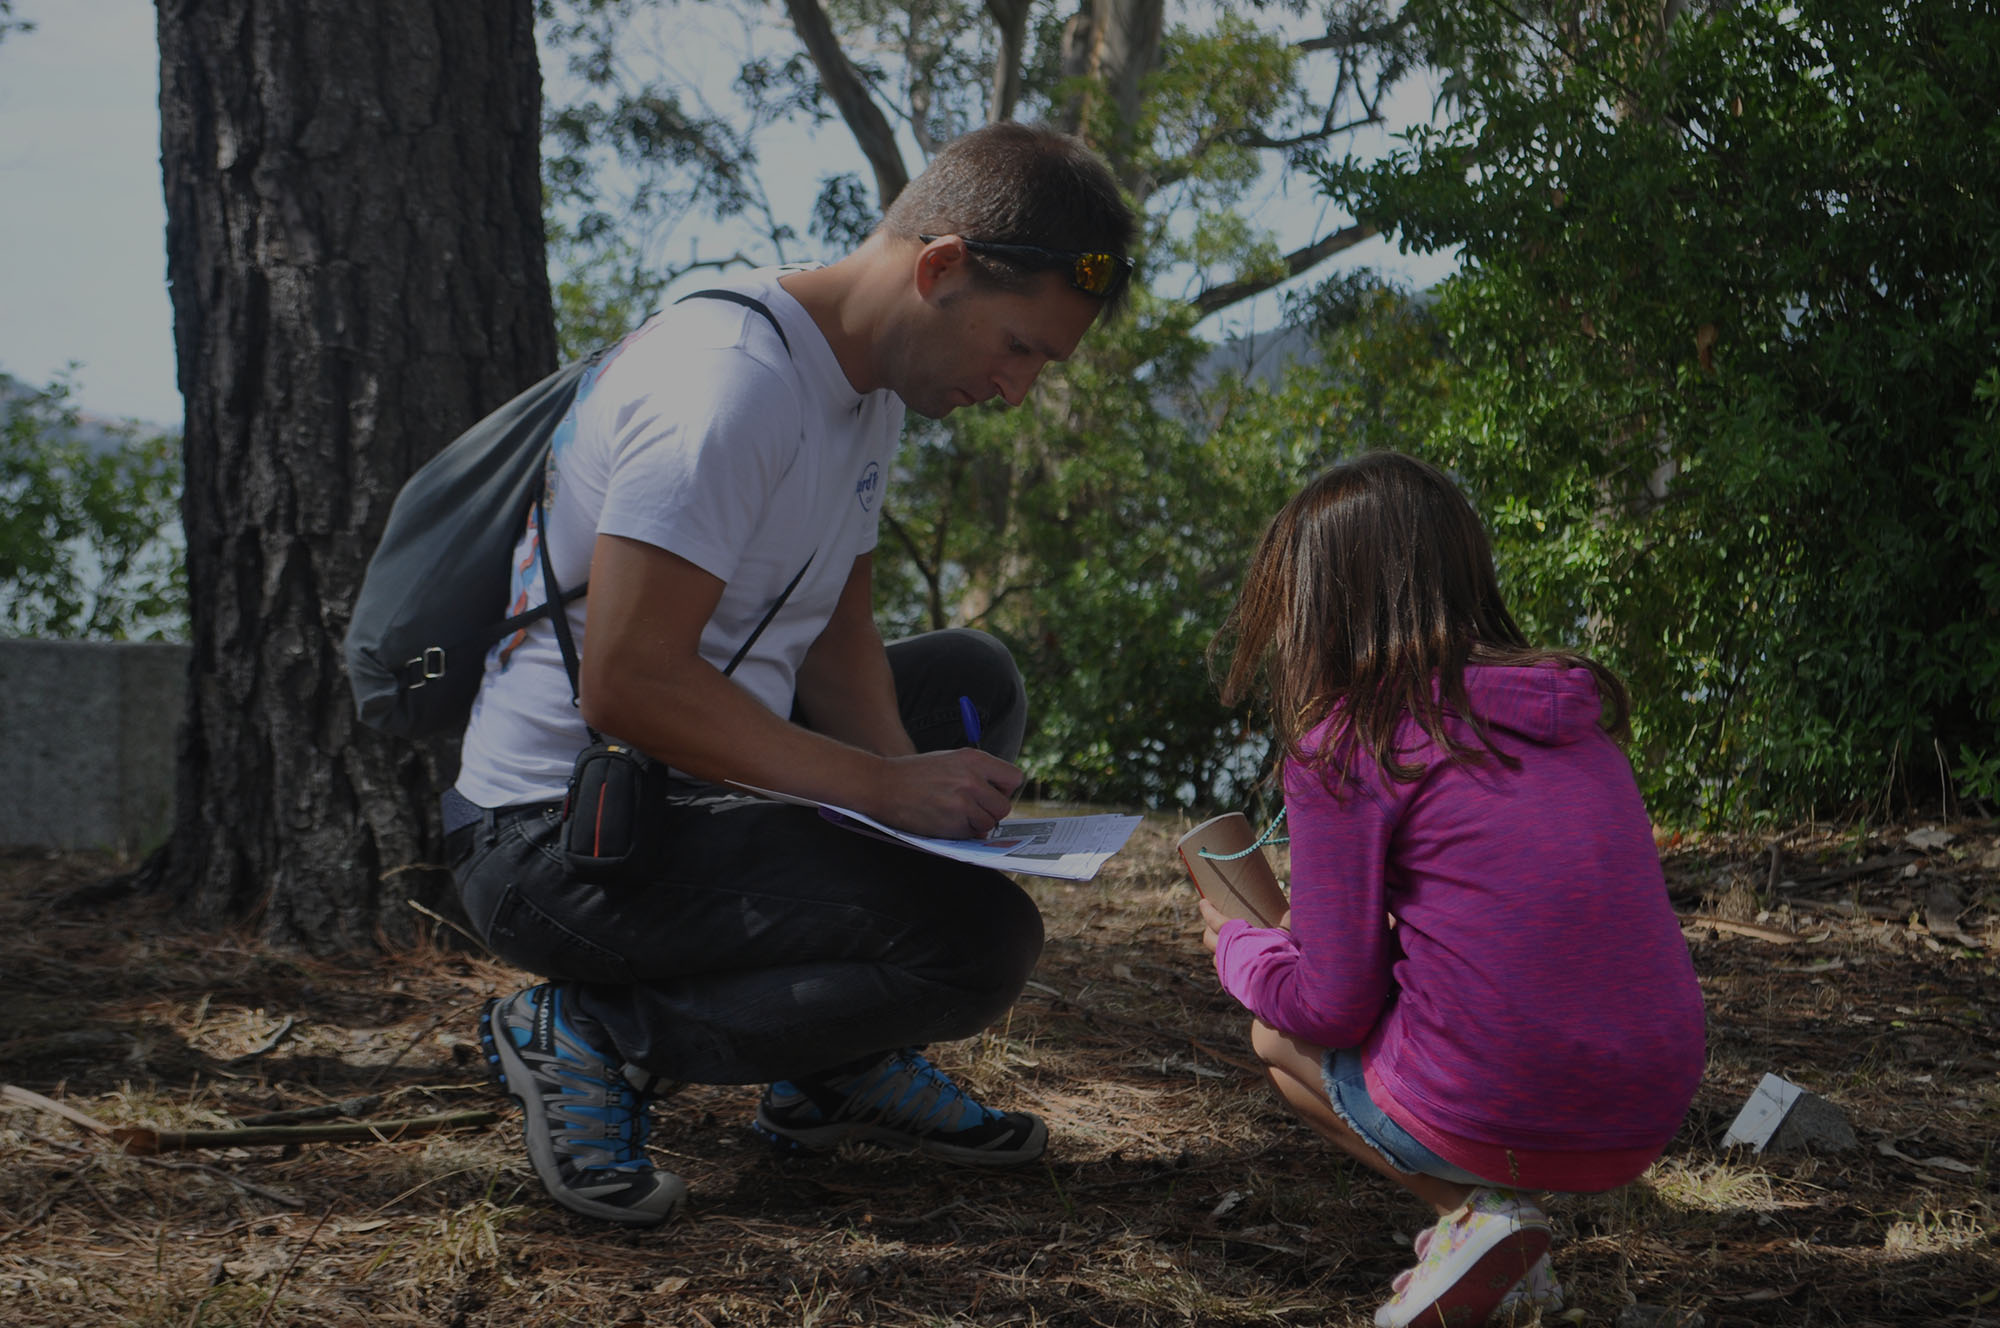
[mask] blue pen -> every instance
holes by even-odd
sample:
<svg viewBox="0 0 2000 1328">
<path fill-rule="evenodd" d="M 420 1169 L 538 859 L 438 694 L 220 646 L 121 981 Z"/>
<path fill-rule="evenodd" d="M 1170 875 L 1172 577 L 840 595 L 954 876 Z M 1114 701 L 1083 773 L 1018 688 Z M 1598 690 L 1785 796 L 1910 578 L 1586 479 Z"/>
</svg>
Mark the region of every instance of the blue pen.
<svg viewBox="0 0 2000 1328">
<path fill-rule="evenodd" d="M 962 695 L 959 700 L 963 729 L 970 746 L 977 747 L 981 743 L 982 731 L 976 708 L 970 698 Z"/>
</svg>

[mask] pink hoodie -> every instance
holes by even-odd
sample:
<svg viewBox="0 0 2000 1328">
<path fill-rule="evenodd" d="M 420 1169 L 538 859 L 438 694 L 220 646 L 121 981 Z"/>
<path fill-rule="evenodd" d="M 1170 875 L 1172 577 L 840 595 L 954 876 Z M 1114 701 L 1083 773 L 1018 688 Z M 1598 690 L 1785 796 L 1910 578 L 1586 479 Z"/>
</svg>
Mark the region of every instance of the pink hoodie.
<svg viewBox="0 0 2000 1328">
<path fill-rule="evenodd" d="M 1445 764 L 1437 747 L 1408 716 L 1396 734 L 1404 759 L 1428 767 L 1415 783 L 1394 783 L 1371 762 L 1337 802 L 1313 773 L 1287 761 L 1283 774 L 1292 851 L 1291 932 L 1231 922 L 1222 929 L 1215 963 L 1224 987 L 1265 1023 L 1318 1046 L 1359 1047 L 1376 1104 L 1440 1155 L 1480 1174 L 1466 1143 L 1554 1154 L 1661 1148 L 1679 1126 L 1703 1071 L 1703 1003 L 1678 920 L 1670 908 L 1649 822 L 1627 759 L 1597 725 L 1601 706 L 1589 671 L 1548 666 L 1468 668 L 1467 694 L 1498 747 L 1521 763 L 1512 771 L 1490 757 L 1471 766 Z M 1454 716 L 1450 732 L 1471 744 L 1471 727 Z M 1328 737 L 1331 719 L 1308 738 L 1308 748 Z"/>
</svg>

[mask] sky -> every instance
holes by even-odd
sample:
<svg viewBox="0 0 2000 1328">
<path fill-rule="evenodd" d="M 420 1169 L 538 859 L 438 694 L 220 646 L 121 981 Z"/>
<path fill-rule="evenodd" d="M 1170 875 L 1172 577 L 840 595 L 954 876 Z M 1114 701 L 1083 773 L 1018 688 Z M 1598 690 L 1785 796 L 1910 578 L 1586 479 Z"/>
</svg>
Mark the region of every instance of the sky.
<svg viewBox="0 0 2000 1328">
<path fill-rule="evenodd" d="M 15 0 L 14 16 L 37 26 L 0 39 L 0 371 L 39 387 L 75 363 L 76 402 L 93 414 L 177 428 L 183 412 L 175 378 L 171 309 L 165 285 L 164 210 L 159 164 L 158 73 L 153 0 Z M 1342 264 L 1369 263 L 1411 284 L 1424 285 L 1450 268 L 1449 260 L 1402 256 L 1378 239 L 1348 252 Z M 1276 321 L 1276 301 L 1267 299 L 1232 312 L 1229 325 L 1203 329 L 1216 336 L 1270 328 Z M 735 242 L 719 237 L 701 252 L 729 252 Z M 1311 209 L 1313 202 L 1296 198 L 1278 205 Z"/>
<path fill-rule="evenodd" d="M 177 426 L 182 412 L 175 378 L 171 310 L 165 286 L 164 206 L 159 168 L 158 73 L 151 0 L 17 0 L 13 13 L 38 29 L 0 39 L 0 370 L 39 387 L 76 360 L 80 402 L 94 413 Z"/>
</svg>

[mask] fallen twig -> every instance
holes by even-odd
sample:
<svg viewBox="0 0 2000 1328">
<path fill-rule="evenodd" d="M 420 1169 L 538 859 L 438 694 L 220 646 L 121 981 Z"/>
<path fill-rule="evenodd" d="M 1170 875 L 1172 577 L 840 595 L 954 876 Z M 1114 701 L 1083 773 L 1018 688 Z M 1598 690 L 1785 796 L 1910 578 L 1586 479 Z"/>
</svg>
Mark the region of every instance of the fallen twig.
<svg viewBox="0 0 2000 1328">
<path fill-rule="evenodd" d="M 1852 878 L 1907 865 L 1917 860 L 1914 854 L 1892 854 L 1865 860 L 1860 863 L 1813 876 L 1778 882 L 1778 888 L 1783 890 L 1808 889 L 1844 881 Z"/>
<path fill-rule="evenodd" d="M 868 1212 L 864 1219 L 869 1225 L 883 1225 L 901 1227 L 913 1227 L 924 1226 L 965 1205 L 963 1197 L 953 1200 L 924 1214 L 912 1217 L 904 1217 Z"/>
<path fill-rule="evenodd" d="M 378 1093 L 307 1107 L 240 1117 L 238 1124 L 245 1127 L 285 1125 L 306 1121 L 345 1118 L 357 1118 L 381 1105 L 382 1097 Z"/>
<path fill-rule="evenodd" d="M 1784 907 L 1795 910 L 1834 914 L 1856 921 L 1876 921 L 1907 924 L 1912 912 L 1911 908 L 1899 908 L 1886 905 L 1866 904 L 1857 905 L 1848 900 L 1787 899 Z"/>
<path fill-rule="evenodd" d="M 333 1209 L 330 1205 L 306 1239 L 300 1246 L 272 1289 L 257 1322 L 257 1328 L 264 1328 L 278 1300 L 284 1285 L 292 1276 L 305 1252 L 311 1245 L 332 1214 Z"/>
<path fill-rule="evenodd" d="M 177 1161 L 140 1155 L 127 1155 L 134 1161 L 167 1170 L 204 1172 L 257 1196 L 265 1198 L 286 1207 L 301 1208 L 305 1206 L 305 1200 L 258 1185 L 222 1169 L 205 1163 Z M 72 1154 L 90 1155 L 90 1150 L 84 1146 L 30 1132 L 27 1137 L 35 1142 Z M 53 1201 L 52 1195 L 24 1225 L 43 1215 Z M 10 1239 L 20 1227 L 0 1236 L 0 1244 Z"/>
<path fill-rule="evenodd" d="M 137 1156 L 204 1149 L 357 1140 L 393 1141 L 448 1129 L 484 1126 L 500 1119 L 494 1111 L 471 1111 L 379 1122 L 356 1121 L 325 1124 L 175 1131 L 133 1126 L 112 1126 L 58 1102 L 13 1085 L 0 1085 L 0 1099 L 57 1114 L 92 1133 L 119 1142 L 127 1153 Z"/>
<path fill-rule="evenodd" d="M 1763 926 L 1758 924 L 1738 922 L 1701 915 L 1681 914 L 1682 927 L 1697 927 L 1732 933 L 1777 944 L 1793 944 L 1809 938 L 1801 934 L 1778 928 Z"/>
<path fill-rule="evenodd" d="M 110 1133 L 128 1152 L 143 1156 L 164 1152 L 318 1142 L 373 1140 L 387 1142 L 449 1129 L 489 1125 L 500 1118 L 496 1111 L 472 1111 L 380 1122 L 363 1121 L 291 1126 L 271 1126 L 210 1130 L 169 1131 L 140 1127 L 115 1127 Z"/>
<path fill-rule="evenodd" d="M 481 939 L 456 922 L 427 907 L 415 899 L 406 898 L 405 903 L 414 910 L 464 937 L 482 952 L 491 955 L 492 951 Z"/>
</svg>

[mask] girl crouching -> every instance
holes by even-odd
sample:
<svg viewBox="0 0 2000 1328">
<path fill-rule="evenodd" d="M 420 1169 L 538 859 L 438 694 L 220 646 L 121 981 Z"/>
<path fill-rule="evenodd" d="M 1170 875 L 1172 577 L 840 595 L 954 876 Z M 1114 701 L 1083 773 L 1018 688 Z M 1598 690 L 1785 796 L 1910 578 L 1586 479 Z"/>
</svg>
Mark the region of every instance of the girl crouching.
<svg viewBox="0 0 2000 1328">
<path fill-rule="evenodd" d="M 1221 693 L 1233 705 L 1262 683 L 1283 748 L 1282 776 L 1291 845 L 1291 911 L 1276 929 L 1227 920 L 1204 901 L 1205 937 L 1224 988 L 1255 1016 L 1251 1041 L 1282 1098 L 1321 1136 L 1429 1204 L 1438 1217 L 1374 1318 L 1378 1326 L 1483 1324 L 1500 1306 L 1560 1307 L 1540 1191 L 1601 1192 L 1633 1181 L 1659 1156 L 1689 1107 L 1705 1061 L 1702 1000 L 1632 771 L 1613 736 L 1625 733 L 1628 700 L 1617 677 L 1581 655 L 1531 647 L 1502 603 L 1486 535 L 1467 501 L 1441 471 L 1406 456 L 1375 452 L 1337 464 L 1289 502 L 1266 531 L 1219 644 L 1235 638 Z"/>
</svg>

